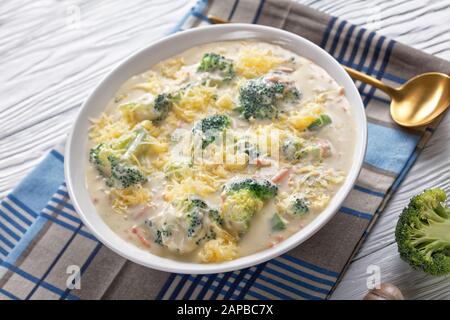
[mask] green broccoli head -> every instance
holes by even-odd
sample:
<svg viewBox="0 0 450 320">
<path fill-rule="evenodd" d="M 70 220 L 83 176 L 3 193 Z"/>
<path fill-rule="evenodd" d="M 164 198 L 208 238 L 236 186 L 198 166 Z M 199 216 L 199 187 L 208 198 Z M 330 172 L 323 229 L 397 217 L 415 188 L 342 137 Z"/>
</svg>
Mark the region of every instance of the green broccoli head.
<svg viewBox="0 0 450 320">
<path fill-rule="evenodd" d="M 109 143 L 101 143 L 90 150 L 89 156 L 89 160 L 105 180 L 107 186 L 117 188 L 126 188 L 146 181 L 146 176 L 144 172 L 132 163 L 133 156 L 137 157 L 147 149 L 146 140 L 149 134 L 142 128 L 135 131 L 131 134 L 120 138 Z"/>
<path fill-rule="evenodd" d="M 246 119 L 273 119 L 277 117 L 279 112 L 279 105 L 281 101 L 294 100 L 298 100 L 300 97 L 300 93 L 296 87 L 280 81 L 273 81 L 261 76 L 260 78 L 252 79 L 246 82 L 239 90 L 239 107 L 235 109 Z"/>
<path fill-rule="evenodd" d="M 294 215 L 296 215 L 300 216 L 308 213 L 309 211 L 309 207 L 308 203 L 303 197 L 296 195 L 292 197 L 291 198 L 291 203 L 289 207 L 290 212 Z"/>
<path fill-rule="evenodd" d="M 403 211 L 398 221 L 395 234 L 399 252 L 402 259 L 409 263 L 412 266 L 432 275 L 444 275 L 450 273 L 450 210 L 443 204 L 447 198 L 445 192 L 440 188 L 426 190 L 422 193 L 412 198 L 409 204 Z"/>
<path fill-rule="evenodd" d="M 165 119 L 171 109 L 176 98 L 175 95 L 168 93 L 162 93 L 155 97 L 151 95 L 144 95 L 145 98 L 141 98 L 140 100 L 126 103 L 119 106 L 119 110 L 128 122 L 135 123 L 141 122 L 145 120 L 150 120 L 155 122 L 159 122 Z"/>
<path fill-rule="evenodd" d="M 213 115 L 205 118 L 199 121 L 194 125 L 193 129 L 193 133 L 201 137 L 201 141 L 202 149 L 204 149 L 209 145 L 215 141 L 216 141 L 217 137 L 222 134 L 225 130 L 231 126 L 231 120 L 229 116 L 225 115 Z"/>
<path fill-rule="evenodd" d="M 222 81 L 229 81 L 233 79 L 235 75 L 234 66 L 232 60 L 228 59 L 223 56 L 216 53 L 205 53 L 202 58 L 198 67 L 197 71 L 204 72 L 214 73 L 218 73 Z"/>
<path fill-rule="evenodd" d="M 121 189 L 130 187 L 139 183 L 145 182 L 146 178 L 144 173 L 136 166 L 135 166 L 120 162 L 119 159 L 113 156 L 109 156 L 108 160 L 111 167 L 111 175 L 107 178 L 106 182 L 107 186 Z"/>
<path fill-rule="evenodd" d="M 146 220 L 145 223 L 153 237 L 155 243 L 168 248 L 169 250 L 180 253 L 186 253 L 191 252 L 197 248 L 203 242 L 216 238 L 216 231 L 218 224 L 217 219 L 218 211 L 209 207 L 205 201 L 195 196 L 189 196 L 179 201 L 173 203 L 162 212 Z"/>
<path fill-rule="evenodd" d="M 224 190 L 226 195 L 222 208 L 222 213 L 225 227 L 233 234 L 238 235 L 242 235 L 246 233 L 250 225 L 253 216 L 261 210 L 264 204 L 264 201 L 268 200 L 276 196 L 278 190 L 277 186 L 268 180 L 263 180 L 259 181 L 251 178 L 246 178 L 231 183 L 225 186 Z"/>
<path fill-rule="evenodd" d="M 225 186 L 225 193 L 230 194 L 242 190 L 246 190 L 250 192 L 254 196 L 259 199 L 264 201 L 270 199 L 274 198 L 277 194 L 278 190 L 278 186 L 270 181 L 265 179 L 258 180 L 251 178 L 245 178 L 232 182 Z"/>
</svg>

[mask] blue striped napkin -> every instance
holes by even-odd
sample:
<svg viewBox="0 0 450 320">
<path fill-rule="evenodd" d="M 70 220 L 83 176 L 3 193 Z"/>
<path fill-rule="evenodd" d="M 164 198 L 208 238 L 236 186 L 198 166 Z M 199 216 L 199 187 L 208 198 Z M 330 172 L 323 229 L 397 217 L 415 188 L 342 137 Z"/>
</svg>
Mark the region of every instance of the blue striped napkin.
<svg viewBox="0 0 450 320">
<path fill-rule="evenodd" d="M 145 268 L 128 261 L 112 252 L 100 243 L 81 222 L 70 201 L 64 181 L 64 147 L 59 147 L 52 151 L 32 173 L 0 203 L 0 299 L 208 299 L 325 299 L 329 297 L 353 256 L 390 198 L 397 189 L 437 125 L 438 121 L 427 127 L 404 131 L 390 120 L 387 97 L 373 87 L 357 82 L 357 86 L 363 98 L 369 123 L 368 127 L 369 137 L 367 155 L 360 175 L 354 188 L 335 217 L 311 239 L 280 257 L 253 267 L 233 272 L 209 275 L 192 275 L 170 274 Z M 320 45 L 341 63 L 370 74 L 396 87 L 416 74 L 428 71 L 450 72 L 450 64 L 347 22 L 289 1 L 263 0 L 243 0 L 213 1 L 200 0 L 175 28 L 173 32 L 209 24 L 206 14 L 212 14 L 231 21 L 266 24 L 296 33 Z"/>
</svg>

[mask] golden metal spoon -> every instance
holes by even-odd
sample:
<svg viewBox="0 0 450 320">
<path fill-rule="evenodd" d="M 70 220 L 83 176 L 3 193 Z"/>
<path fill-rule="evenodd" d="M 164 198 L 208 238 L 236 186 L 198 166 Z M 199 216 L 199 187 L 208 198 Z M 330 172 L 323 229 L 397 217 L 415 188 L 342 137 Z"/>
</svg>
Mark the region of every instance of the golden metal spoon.
<svg viewBox="0 0 450 320">
<path fill-rule="evenodd" d="M 387 85 L 375 78 L 348 67 L 344 66 L 344 68 L 349 74 L 353 78 L 369 84 L 383 91 L 391 97 L 390 112 L 394 121 L 400 125 L 408 127 L 415 127 L 424 125 L 430 123 L 447 109 L 450 104 L 450 77 L 442 73 L 433 72 L 421 74 L 413 78 L 398 88 L 394 88 Z"/>
<path fill-rule="evenodd" d="M 369 84 L 383 91 L 391 97 L 390 113 L 394 121 L 400 125 L 407 127 L 415 127 L 424 125 L 431 122 L 445 111 L 450 104 L 450 77 L 446 74 L 434 72 L 421 74 L 411 79 L 400 87 L 394 88 L 387 85 L 375 78 L 348 67 L 343 66 L 352 78 L 356 79 Z M 209 14 L 208 18 L 211 23 L 218 24 L 228 23 L 230 22 Z"/>
</svg>

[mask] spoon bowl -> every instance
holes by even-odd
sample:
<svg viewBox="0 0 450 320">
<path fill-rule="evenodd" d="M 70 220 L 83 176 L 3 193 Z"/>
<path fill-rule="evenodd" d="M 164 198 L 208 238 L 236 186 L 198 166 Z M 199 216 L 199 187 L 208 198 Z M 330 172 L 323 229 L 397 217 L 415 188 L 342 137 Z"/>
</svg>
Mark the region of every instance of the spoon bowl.
<svg viewBox="0 0 450 320">
<path fill-rule="evenodd" d="M 412 127 L 425 125 L 431 122 L 446 110 L 450 103 L 450 76 L 440 73 L 433 72 L 419 75 L 411 79 L 402 86 L 392 91 L 391 96 L 392 100 L 390 110 L 392 118 L 400 125 L 408 127 Z"/>
<path fill-rule="evenodd" d="M 375 78 L 348 67 L 343 66 L 352 78 L 359 80 L 374 86 L 383 91 L 391 97 L 390 114 L 394 121 L 398 124 L 407 127 L 417 127 L 425 125 L 431 122 L 444 112 L 450 106 L 450 76 L 442 73 L 433 72 L 421 74 L 413 78 L 398 88 L 394 88 L 387 85 Z"/>
</svg>

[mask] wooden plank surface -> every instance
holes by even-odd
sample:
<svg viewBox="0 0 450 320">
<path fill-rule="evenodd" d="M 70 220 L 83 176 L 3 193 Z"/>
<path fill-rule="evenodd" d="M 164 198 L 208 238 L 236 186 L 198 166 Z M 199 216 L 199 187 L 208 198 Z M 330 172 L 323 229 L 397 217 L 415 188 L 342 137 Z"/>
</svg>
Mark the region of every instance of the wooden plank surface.
<svg viewBox="0 0 450 320">
<path fill-rule="evenodd" d="M 115 64 L 131 53 L 169 32 L 180 18 L 193 4 L 193 0 L 135 0 L 125 1 L 97 0 L 93 1 L 69 0 L 64 1 L 46 0 L 1 0 L 0 5 L 0 89 L 0 199 L 6 195 L 40 160 L 53 146 L 64 139 L 78 111 L 81 101 L 86 98 L 90 91 Z M 411 196 L 426 187 L 442 186 L 450 193 L 450 118 L 448 115 L 434 135 L 401 187 L 388 206 L 349 269 L 332 298 L 339 299 L 358 299 L 366 292 L 367 266 L 378 265 L 381 269 L 381 281 L 390 281 L 398 285 L 409 299 L 450 299 L 450 278 L 431 278 L 419 272 L 413 271 L 399 259 L 393 236 L 393 231 L 398 215 Z M 357 0 L 299 0 L 299 2 L 348 20 L 356 24 L 376 31 L 431 54 L 450 60 L 450 0 L 377 0 L 373 1 Z"/>
</svg>

